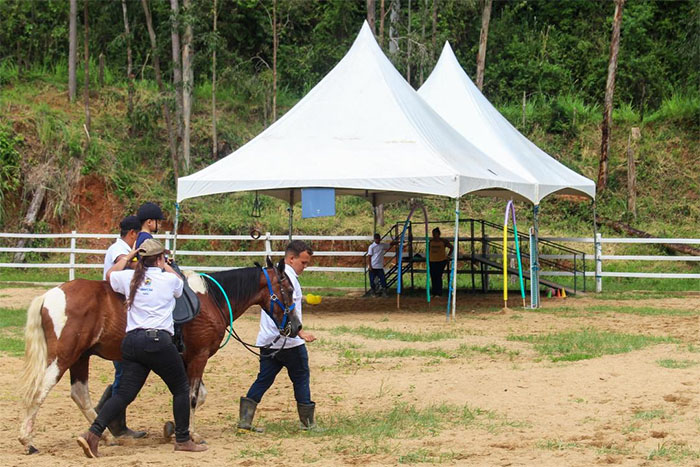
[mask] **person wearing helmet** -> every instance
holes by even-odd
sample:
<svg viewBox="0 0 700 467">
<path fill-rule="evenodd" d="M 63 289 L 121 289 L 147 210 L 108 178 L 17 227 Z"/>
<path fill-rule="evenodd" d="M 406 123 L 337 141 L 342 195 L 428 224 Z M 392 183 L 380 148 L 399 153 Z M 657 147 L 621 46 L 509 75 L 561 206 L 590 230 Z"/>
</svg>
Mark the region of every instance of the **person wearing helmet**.
<svg viewBox="0 0 700 467">
<path fill-rule="evenodd" d="M 137 212 L 137 217 L 141 224 L 141 230 L 138 235 L 135 243 L 134 248 L 139 248 L 140 246 L 146 239 L 153 238 L 153 234 L 158 233 L 158 221 L 164 219 L 163 213 L 161 209 L 157 204 L 151 202 L 147 202 L 140 206 Z"/>
</svg>

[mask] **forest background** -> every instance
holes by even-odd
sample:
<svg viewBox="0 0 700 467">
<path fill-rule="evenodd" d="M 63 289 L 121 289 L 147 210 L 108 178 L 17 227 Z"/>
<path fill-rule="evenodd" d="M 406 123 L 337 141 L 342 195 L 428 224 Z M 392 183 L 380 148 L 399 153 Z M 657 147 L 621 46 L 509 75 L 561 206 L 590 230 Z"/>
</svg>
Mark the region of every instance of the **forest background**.
<svg viewBox="0 0 700 467">
<path fill-rule="evenodd" d="M 700 224 L 700 157 L 697 144 L 700 130 L 700 14 L 698 1 L 604 0 L 322 0 L 113 0 L 0 0 L 0 230 L 5 231 L 61 232 L 70 230 L 114 232 L 119 219 L 145 201 L 161 203 L 171 221 L 174 214 L 175 176 L 193 172 L 225 156 L 254 137 L 303 97 L 346 53 L 364 20 L 368 18 L 383 49 L 404 77 L 417 89 L 428 76 L 447 39 L 467 73 L 476 81 L 477 59 L 487 6 L 489 10 L 482 92 L 521 132 L 562 163 L 596 181 L 601 149 L 601 126 L 615 5 L 624 2 L 614 96 L 607 186 L 598 193 L 597 209 L 601 219 L 624 222 L 659 237 L 697 237 Z M 247 234 L 252 225 L 277 234 L 287 232 L 286 205 L 276 200 L 262 196 L 262 218 L 251 218 L 254 193 L 188 199 L 182 206 L 184 232 Z M 338 217 L 301 220 L 299 209 L 295 210 L 295 233 L 370 234 L 372 229 L 372 207 L 361 198 L 338 198 Z M 592 234 L 591 202 L 550 197 L 542 203 L 542 231 L 548 234 Z M 462 203 L 467 216 L 497 221 L 502 215 L 503 201 L 466 196 Z M 427 199 L 432 220 L 451 220 L 453 210 L 446 200 Z M 386 225 L 402 220 L 408 212 L 408 201 L 385 206 Z M 628 182 L 630 152 L 635 163 L 636 188 Z M 532 207 L 521 203 L 519 213 L 527 226 Z M 71 47 L 71 17 L 75 17 L 75 41 Z M 637 197 L 631 209 L 629 203 L 631 188 Z"/>
</svg>

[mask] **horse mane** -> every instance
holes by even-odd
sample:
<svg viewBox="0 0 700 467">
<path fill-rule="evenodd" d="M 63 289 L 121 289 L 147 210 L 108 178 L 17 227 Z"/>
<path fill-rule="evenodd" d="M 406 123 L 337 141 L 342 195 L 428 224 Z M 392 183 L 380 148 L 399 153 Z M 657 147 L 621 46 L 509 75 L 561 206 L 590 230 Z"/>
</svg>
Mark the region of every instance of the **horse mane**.
<svg viewBox="0 0 700 467">
<path fill-rule="evenodd" d="M 224 290 L 234 310 L 239 306 L 246 304 L 260 291 L 260 277 L 261 269 L 257 267 L 248 267 L 244 268 L 215 272 L 210 274 L 221 286 Z M 208 292 L 212 295 L 224 312 L 227 312 L 226 300 L 222 294 L 220 288 L 207 277 L 203 277 L 207 284 Z"/>
</svg>

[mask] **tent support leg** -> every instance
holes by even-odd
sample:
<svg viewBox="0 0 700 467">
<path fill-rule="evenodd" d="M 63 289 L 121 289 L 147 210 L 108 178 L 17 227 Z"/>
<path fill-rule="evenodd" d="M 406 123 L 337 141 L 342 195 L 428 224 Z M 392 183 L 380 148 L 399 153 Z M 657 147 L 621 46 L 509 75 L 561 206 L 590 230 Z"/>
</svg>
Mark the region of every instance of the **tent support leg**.
<svg viewBox="0 0 700 467">
<path fill-rule="evenodd" d="M 457 263 L 459 243 L 459 229 L 460 199 L 456 197 L 455 204 L 455 229 L 452 267 L 451 274 L 451 278 L 450 282 L 452 286 L 449 292 L 451 295 L 451 313 L 453 321 L 456 317 L 456 300 L 457 278 Z M 447 315 L 449 320 L 450 309 L 449 308 L 450 304 L 448 299 L 448 306 Z"/>
<path fill-rule="evenodd" d="M 531 308 L 539 308 L 540 303 L 539 268 L 539 255 L 538 251 L 539 245 L 538 246 L 539 234 L 539 205 L 537 204 L 533 206 L 533 231 L 532 240 L 530 245 L 531 251 Z"/>
</svg>

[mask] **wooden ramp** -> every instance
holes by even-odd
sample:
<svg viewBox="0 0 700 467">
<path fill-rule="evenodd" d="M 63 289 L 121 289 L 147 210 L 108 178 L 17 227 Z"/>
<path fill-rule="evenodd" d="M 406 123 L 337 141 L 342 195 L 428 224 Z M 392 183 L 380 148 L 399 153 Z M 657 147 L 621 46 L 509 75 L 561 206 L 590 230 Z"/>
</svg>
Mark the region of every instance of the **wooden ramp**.
<svg viewBox="0 0 700 467">
<path fill-rule="evenodd" d="M 580 291 L 576 291 L 572 288 L 549 280 L 540 278 L 539 283 L 554 289 L 564 289 L 569 294 L 573 294 L 584 295 L 584 293 Z M 482 263 L 502 272 L 503 271 L 502 264 L 491 260 L 482 256 L 476 255 L 473 257 L 474 263 Z M 516 276 L 519 274 L 518 269 L 508 267 L 507 270 L 508 273 Z M 523 270 L 523 278 L 531 279 L 529 271 Z"/>
</svg>

